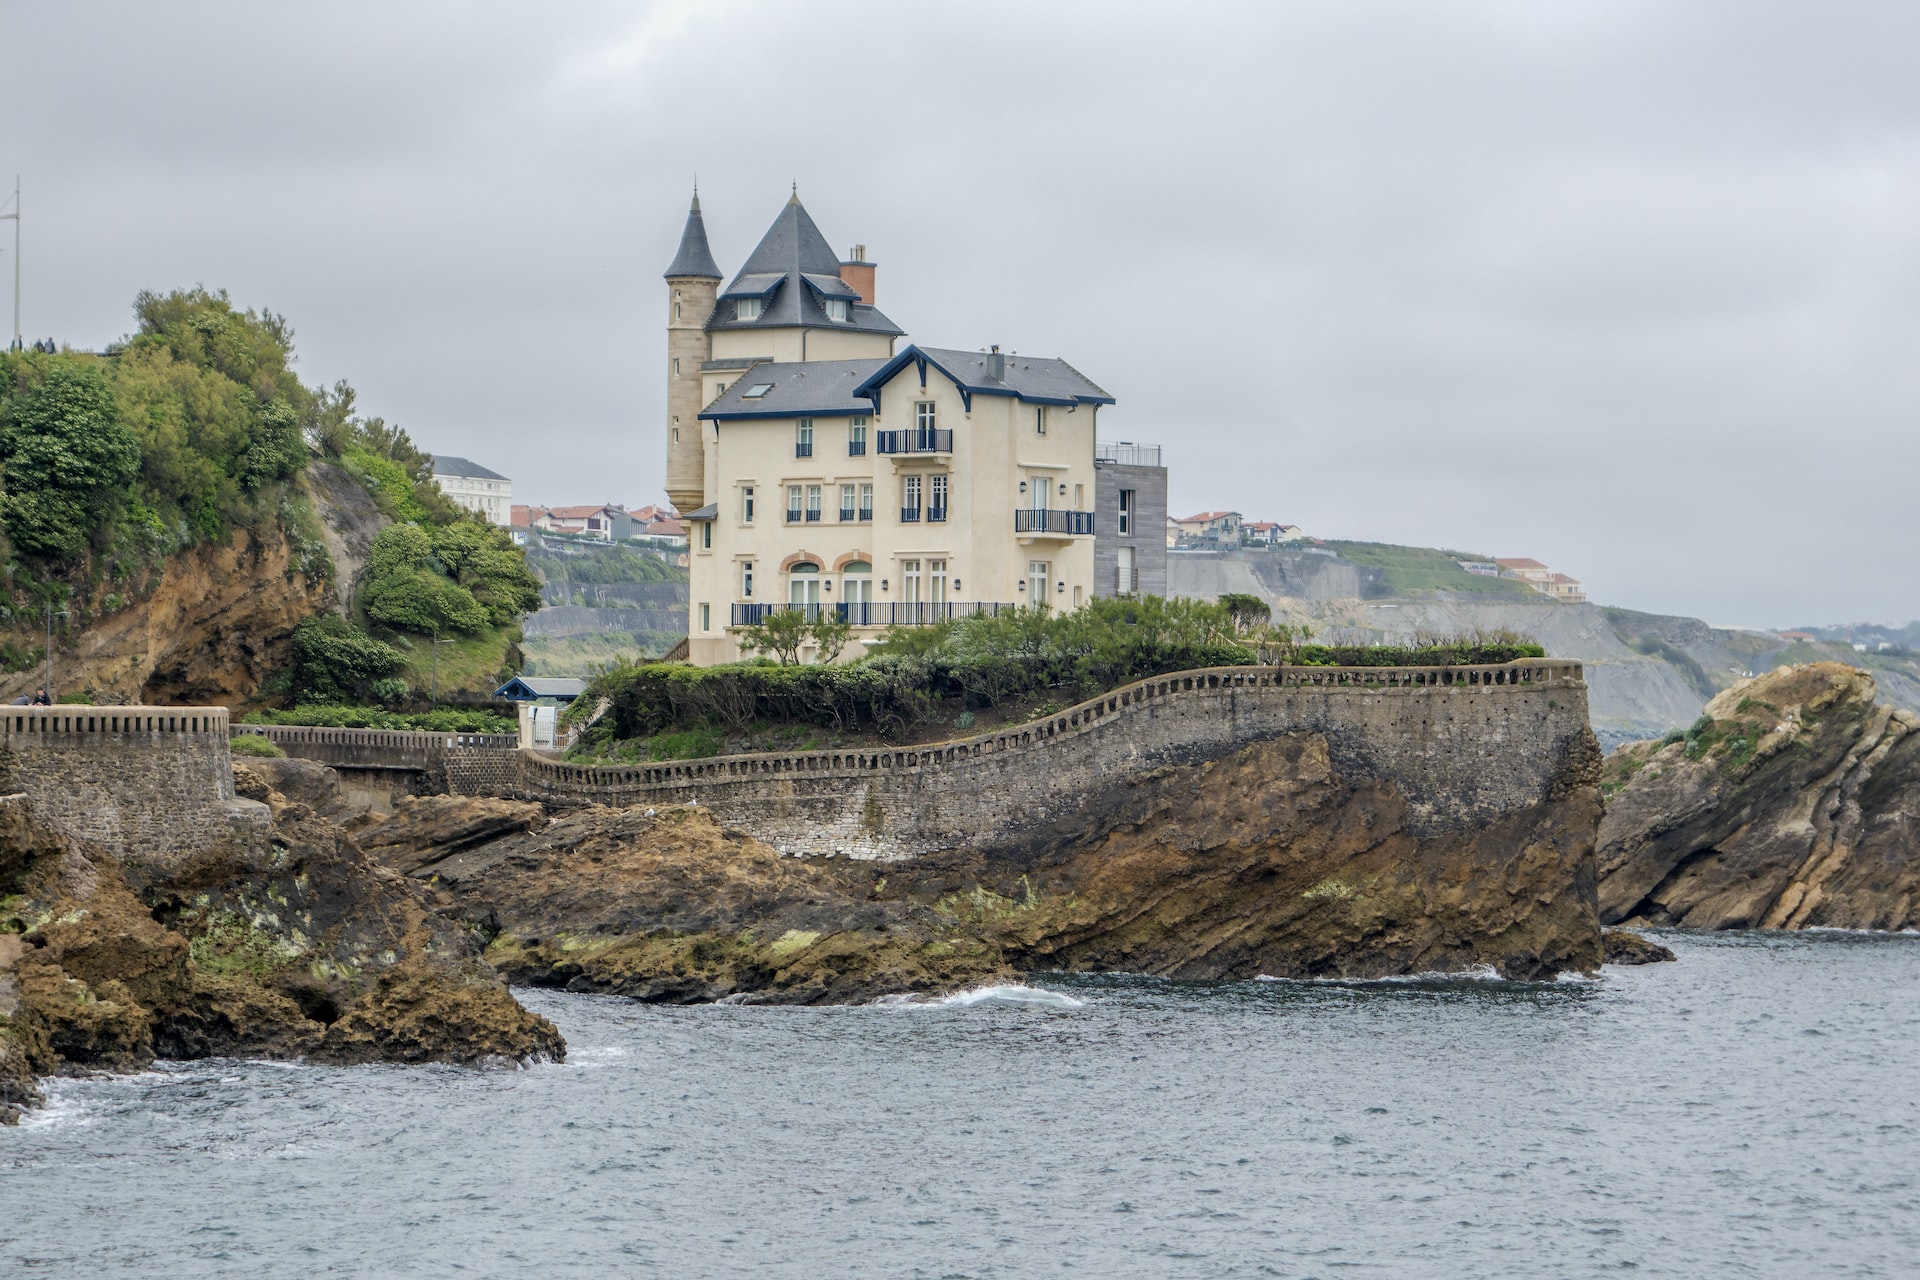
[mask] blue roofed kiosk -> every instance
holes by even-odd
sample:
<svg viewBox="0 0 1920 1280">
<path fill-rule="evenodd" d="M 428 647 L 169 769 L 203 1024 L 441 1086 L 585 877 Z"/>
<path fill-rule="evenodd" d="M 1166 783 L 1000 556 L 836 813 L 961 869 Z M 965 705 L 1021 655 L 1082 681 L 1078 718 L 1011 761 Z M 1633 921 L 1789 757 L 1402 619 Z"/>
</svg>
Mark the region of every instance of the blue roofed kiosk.
<svg viewBox="0 0 1920 1280">
<path fill-rule="evenodd" d="M 563 749 L 566 744 L 558 725 L 558 709 L 580 697 L 585 691 L 585 681 L 580 678 L 515 676 L 495 692 L 495 698 L 518 702 L 520 747 L 551 750 Z"/>
</svg>

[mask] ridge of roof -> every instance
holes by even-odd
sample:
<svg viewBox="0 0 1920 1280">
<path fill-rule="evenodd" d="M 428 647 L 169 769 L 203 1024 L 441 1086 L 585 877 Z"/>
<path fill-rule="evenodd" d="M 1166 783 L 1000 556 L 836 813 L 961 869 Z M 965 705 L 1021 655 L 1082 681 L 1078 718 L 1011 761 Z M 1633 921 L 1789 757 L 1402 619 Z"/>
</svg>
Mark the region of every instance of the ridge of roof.
<svg viewBox="0 0 1920 1280">
<path fill-rule="evenodd" d="M 970 409 L 972 394 L 1010 396 L 1033 404 L 1114 404 L 1116 399 L 1063 359 L 1003 355 L 1000 375 L 996 376 L 989 367 L 990 353 L 908 344 L 856 391 L 878 395 L 879 387 L 910 362 L 923 362 L 939 369 L 956 384 Z"/>
</svg>

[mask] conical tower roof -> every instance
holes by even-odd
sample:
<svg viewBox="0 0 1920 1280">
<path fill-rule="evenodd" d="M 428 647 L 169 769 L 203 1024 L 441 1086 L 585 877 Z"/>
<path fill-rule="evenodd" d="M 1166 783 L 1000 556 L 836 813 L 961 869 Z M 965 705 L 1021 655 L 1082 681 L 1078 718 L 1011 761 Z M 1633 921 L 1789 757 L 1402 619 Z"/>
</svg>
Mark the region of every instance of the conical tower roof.
<svg viewBox="0 0 1920 1280">
<path fill-rule="evenodd" d="M 904 332 L 876 308 L 860 302 L 860 292 L 841 279 L 839 258 L 801 203 L 795 191 L 731 283 L 721 291 L 722 306 L 717 307 L 705 326 L 710 330 L 746 328 L 825 327 L 899 335 Z M 757 314 L 743 320 L 728 299 L 761 299 Z M 830 319 L 824 304 L 830 301 L 845 314 Z"/>
<path fill-rule="evenodd" d="M 693 195 L 689 214 L 676 256 L 663 274 L 666 278 L 693 277 L 719 280 L 723 277 L 710 251 L 696 189 Z"/>
<path fill-rule="evenodd" d="M 740 275 L 783 275 L 794 273 L 838 277 L 840 268 L 840 259 L 798 199 L 797 192 L 783 208 L 743 266 Z"/>
</svg>

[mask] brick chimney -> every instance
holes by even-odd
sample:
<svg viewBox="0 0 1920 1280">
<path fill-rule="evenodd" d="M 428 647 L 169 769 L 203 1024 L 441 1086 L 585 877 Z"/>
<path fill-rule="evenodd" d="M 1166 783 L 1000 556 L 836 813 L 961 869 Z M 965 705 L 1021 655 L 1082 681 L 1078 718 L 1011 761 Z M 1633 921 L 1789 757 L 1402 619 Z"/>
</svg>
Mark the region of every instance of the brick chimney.
<svg viewBox="0 0 1920 1280">
<path fill-rule="evenodd" d="M 840 276 L 844 283 L 858 292 L 862 304 L 874 306 L 875 294 L 875 265 L 866 260 L 866 245 L 857 243 L 850 251 L 850 260 L 840 263 Z"/>
</svg>

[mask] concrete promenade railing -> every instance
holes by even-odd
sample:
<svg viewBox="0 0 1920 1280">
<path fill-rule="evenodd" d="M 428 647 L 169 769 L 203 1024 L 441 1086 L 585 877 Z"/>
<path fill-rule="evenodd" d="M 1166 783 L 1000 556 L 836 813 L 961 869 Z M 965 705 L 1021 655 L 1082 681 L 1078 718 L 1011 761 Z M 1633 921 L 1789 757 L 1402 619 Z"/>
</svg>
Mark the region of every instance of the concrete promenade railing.
<svg viewBox="0 0 1920 1280">
<path fill-rule="evenodd" d="M 511 752 L 518 746 L 517 734 L 457 733 L 260 724 L 240 724 L 231 726 L 232 736 L 255 735 L 268 739 L 293 756 L 343 768 L 436 772 L 450 750 L 482 750 Z"/>
<path fill-rule="evenodd" d="M 1439 667 L 1234 667 L 1200 669 L 1142 680 L 1062 711 L 1048 720 L 929 746 L 875 750 L 743 754 L 653 765 L 614 766 L 573 764 L 530 755 L 522 762 L 530 778 L 585 790 L 667 786 L 704 781 L 797 774 L 860 777 L 879 771 L 905 771 L 998 753 L 1027 750 L 1059 738 L 1078 735 L 1127 710 L 1194 691 L 1237 689 L 1293 689 L 1371 693 L 1394 691 L 1537 690 L 1558 686 L 1584 689 L 1582 664 L 1574 660 L 1538 659 L 1499 665 Z"/>
<path fill-rule="evenodd" d="M 1407 800 L 1414 830 L 1462 829 L 1543 801 L 1551 794 L 1574 741 L 1589 734 L 1583 669 L 1577 661 L 1531 660 L 1497 666 L 1430 668 L 1227 667 L 1188 671 L 1137 682 L 1033 723 L 928 746 L 747 755 L 625 766 L 574 765 L 530 753 L 448 752 L 447 785 L 456 794 L 509 796 L 553 805 L 699 803 L 788 853 L 883 858 L 914 857 L 945 849 L 1026 842 L 1077 813 L 1118 803 L 1132 782 L 1167 767 L 1195 766 L 1288 733 L 1324 736 L 1333 765 L 1347 778 L 1390 780 Z"/>
<path fill-rule="evenodd" d="M 110 707 L 74 706 L 6 707 L 0 721 L 0 740 L 10 746 L 25 747 L 57 737 L 100 734 L 119 735 L 177 735 L 227 737 L 229 712 L 223 707 L 164 708 L 132 706 Z"/>
</svg>

